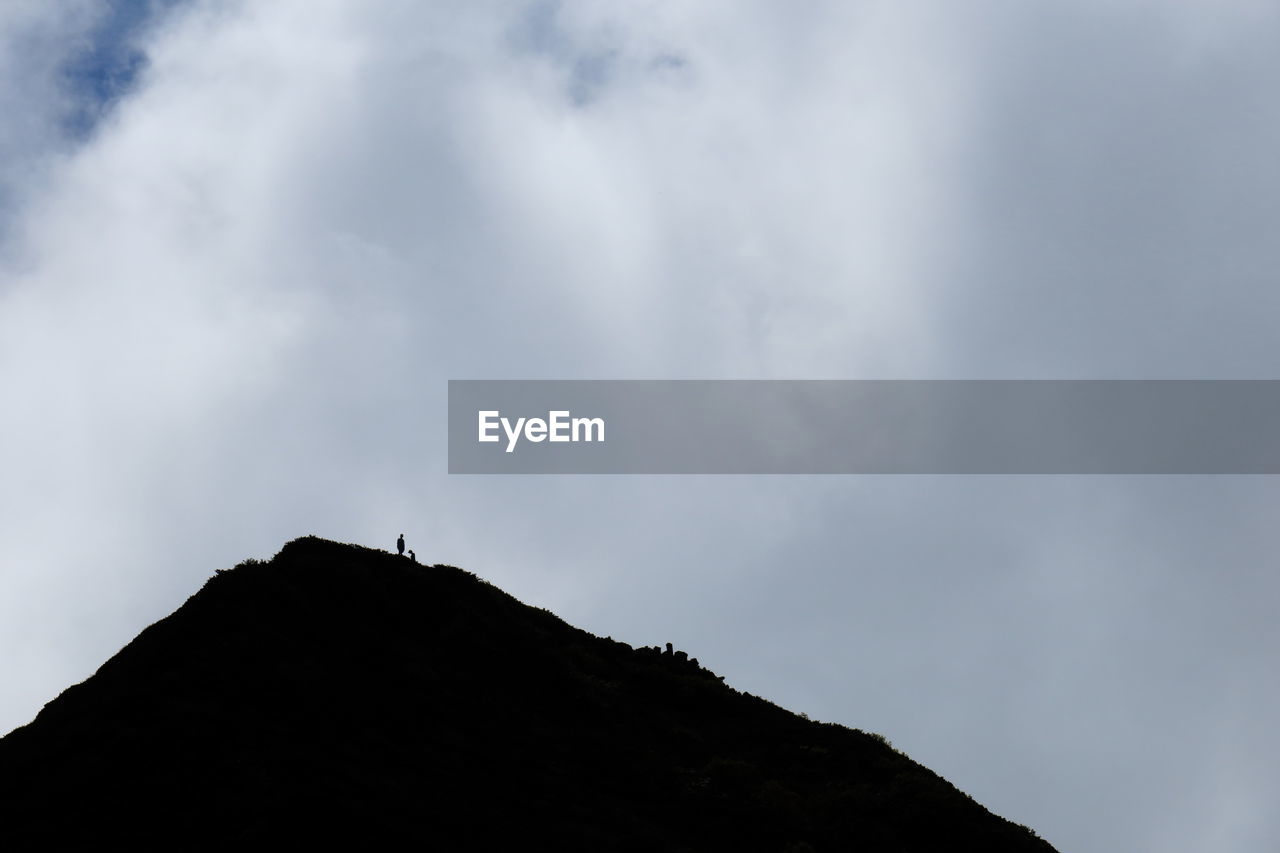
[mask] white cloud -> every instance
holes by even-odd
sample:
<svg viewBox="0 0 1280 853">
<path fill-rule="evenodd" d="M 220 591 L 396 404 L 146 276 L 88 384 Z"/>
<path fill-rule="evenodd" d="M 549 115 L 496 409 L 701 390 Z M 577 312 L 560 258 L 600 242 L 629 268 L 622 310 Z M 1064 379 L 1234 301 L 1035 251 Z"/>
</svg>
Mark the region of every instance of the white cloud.
<svg viewBox="0 0 1280 853">
<path fill-rule="evenodd" d="M 56 24 L 32 4 L 0 11 L 0 68 L 21 70 L 22 85 L 0 84 L 0 105 L 25 105 L 35 123 L 0 122 L 0 148 L 52 170 L 5 169 L 18 201 L 0 282 L 0 442 L 5 726 L 18 724 L 220 568 L 306 532 L 388 546 L 402 529 L 422 558 L 461 564 L 585 627 L 639 644 L 676 640 L 736 684 L 816 716 L 882 732 L 992 808 L 1070 847 L 1196 849 L 1191 840 L 1236 837 L 1179 771 L 1270 791 L 1277 783 L 1229 738 L 1162 755 L 1168 739 L 1241 724 L 1264 740 L 1275 697 L 1242 689 L 1274 660 L 1274 633 L 1248 603 L 1274 599 L 1274 584 L 1256 570 L 1277 543 L 1259 514 L 1273 498 L 1266 482 L 946 479 L 450 478 L 443 473 L 446 378 L 1268 375 L 1276 357 L 1259 271 L 1273 269 L 1276 110 L 1267 107 L 1272 56 L 1252 5 L 1219 6 L 1207 31 L 1185 11 L 1146 6 L 1142 19 L 1095 6 L 772 4 L 462 4 L 284 2 L 198 5 L 176 12 L 147 42 L 151 66 L 81 148 L 49 137 L 56 120 L 56 61 L 33 62 L 36 44 L 71 44 L 88 23 Z M 1116 780 L 1144 786 L 1132 810 L 1111 810 Z M 1223 705 L 1185 693 L 1185 679 L 1242 699 Z M 1269 820 L 1251 805 L 1237 818 L 1261 834 Z M 1174 812 L 1184 817 L 1173 839 L 1153 824 Z"/>
</svg>

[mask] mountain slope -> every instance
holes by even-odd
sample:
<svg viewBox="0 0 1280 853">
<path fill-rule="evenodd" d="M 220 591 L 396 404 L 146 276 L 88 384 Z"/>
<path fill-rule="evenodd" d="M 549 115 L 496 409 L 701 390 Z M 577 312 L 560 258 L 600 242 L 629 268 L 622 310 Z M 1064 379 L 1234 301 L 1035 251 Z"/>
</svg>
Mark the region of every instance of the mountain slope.
<svg viewBox="0 0 1280 853">
<path fill-rule="evenodd" d="M 445 849 L 867 851 L 1052 851 L 1030 831 L 992 815 L 944 780 L 863 732 L 812 722 L 729 687 L 693 661 L 592 636 L 456 568 L 418 564 L 378 551 L 308 537 L 290 543 L 272 560 L 220 572 L 175 613 L 146 629 L 88 680 L 65 691 L 28 724 L 0 740 L 0 845 L 8 849 L 74 849 L 92 846 L 185 849 L 337 842 L 377 848 L 392 842 Z"/>
</svg>

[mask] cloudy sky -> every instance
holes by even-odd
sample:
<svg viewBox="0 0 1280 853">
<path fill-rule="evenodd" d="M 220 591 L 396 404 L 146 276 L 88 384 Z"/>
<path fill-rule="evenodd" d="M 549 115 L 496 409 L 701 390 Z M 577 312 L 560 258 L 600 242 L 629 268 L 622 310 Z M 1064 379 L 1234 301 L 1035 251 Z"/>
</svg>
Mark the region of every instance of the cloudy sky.
<svg viewBox="0 0 1280 853">
<path fill-rule="evenodd" d="M 1280 379 L 1280 97 L 1280 11 L 1262 0 L 967 2 L 444 2 L 13 0 L 0 9 L 0 730 L 16 726 L 193 593 L 209 574 L 306 534 L 388 548 L 402 530 L 422 560 L 462 566 L 590 631 L 640 645 L 671 641 L 740 687 L 812 717 L 878 732 L 996 812 L 1032 827 L 1062 850 L 1262 851 L 1280 836 L 1279 621 L 1280 483 L 1265 477 L 456 477 L 446 475 L 445 386 L 449 378 Z"/>
</svg>

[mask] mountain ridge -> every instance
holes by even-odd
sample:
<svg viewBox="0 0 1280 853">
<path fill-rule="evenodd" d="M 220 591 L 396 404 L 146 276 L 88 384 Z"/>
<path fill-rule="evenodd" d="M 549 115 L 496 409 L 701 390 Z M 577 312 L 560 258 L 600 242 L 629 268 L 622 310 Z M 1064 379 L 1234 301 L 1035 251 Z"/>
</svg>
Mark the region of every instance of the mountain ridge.
<svg viewBox="0 0 1280 853">
<path fill-rule="evenodd" d="M 827 851 L 928 850 L 1053 851 L 1030 830 L 992 814 L 943 779 L 865 732 L 807 719 L 730 686 L 683 654 L 596 637 L 454 566 L 420 564 L 374 549 L 305 537 L 290 542 L 273 558 L 218 571 L 174 613 L 148 627 L 86 680 L 63 691 L 29 723 L 0 740 L 0 841 L 73 849 L 107 843 L 187 849 L 325 841 L 486 849 Z"/>
</svg>

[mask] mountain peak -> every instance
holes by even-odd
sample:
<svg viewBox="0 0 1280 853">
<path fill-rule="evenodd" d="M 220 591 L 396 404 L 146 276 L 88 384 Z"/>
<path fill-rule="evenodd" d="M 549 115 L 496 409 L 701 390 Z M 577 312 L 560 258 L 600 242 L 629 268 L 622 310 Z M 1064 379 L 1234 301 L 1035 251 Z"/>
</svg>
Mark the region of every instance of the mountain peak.
<svg viewBox="0 0 1280 853">
<path fill-rule="evenodd" d="M 583 632 L 458 568 L 418 563 L 377 550 L 307 537 L 291 541 L 269 562 L 251 560 L 216 574 L 175 613 L 149 627 L 85 681 L 51 701 L 33 722 L 0 740 L 0 800 L 7 808 L 0 839 L 41 848 L 124 846 L 184 849 L 326 842 L 445 845 L 466 849 L 641 850 L 917 850 L 1052 851 L 1029 830 L 991 814 L 941 778 L 862 731 L 810 721 L 734 688 L 677 650 L 632 646 Z"/>
</svg>

